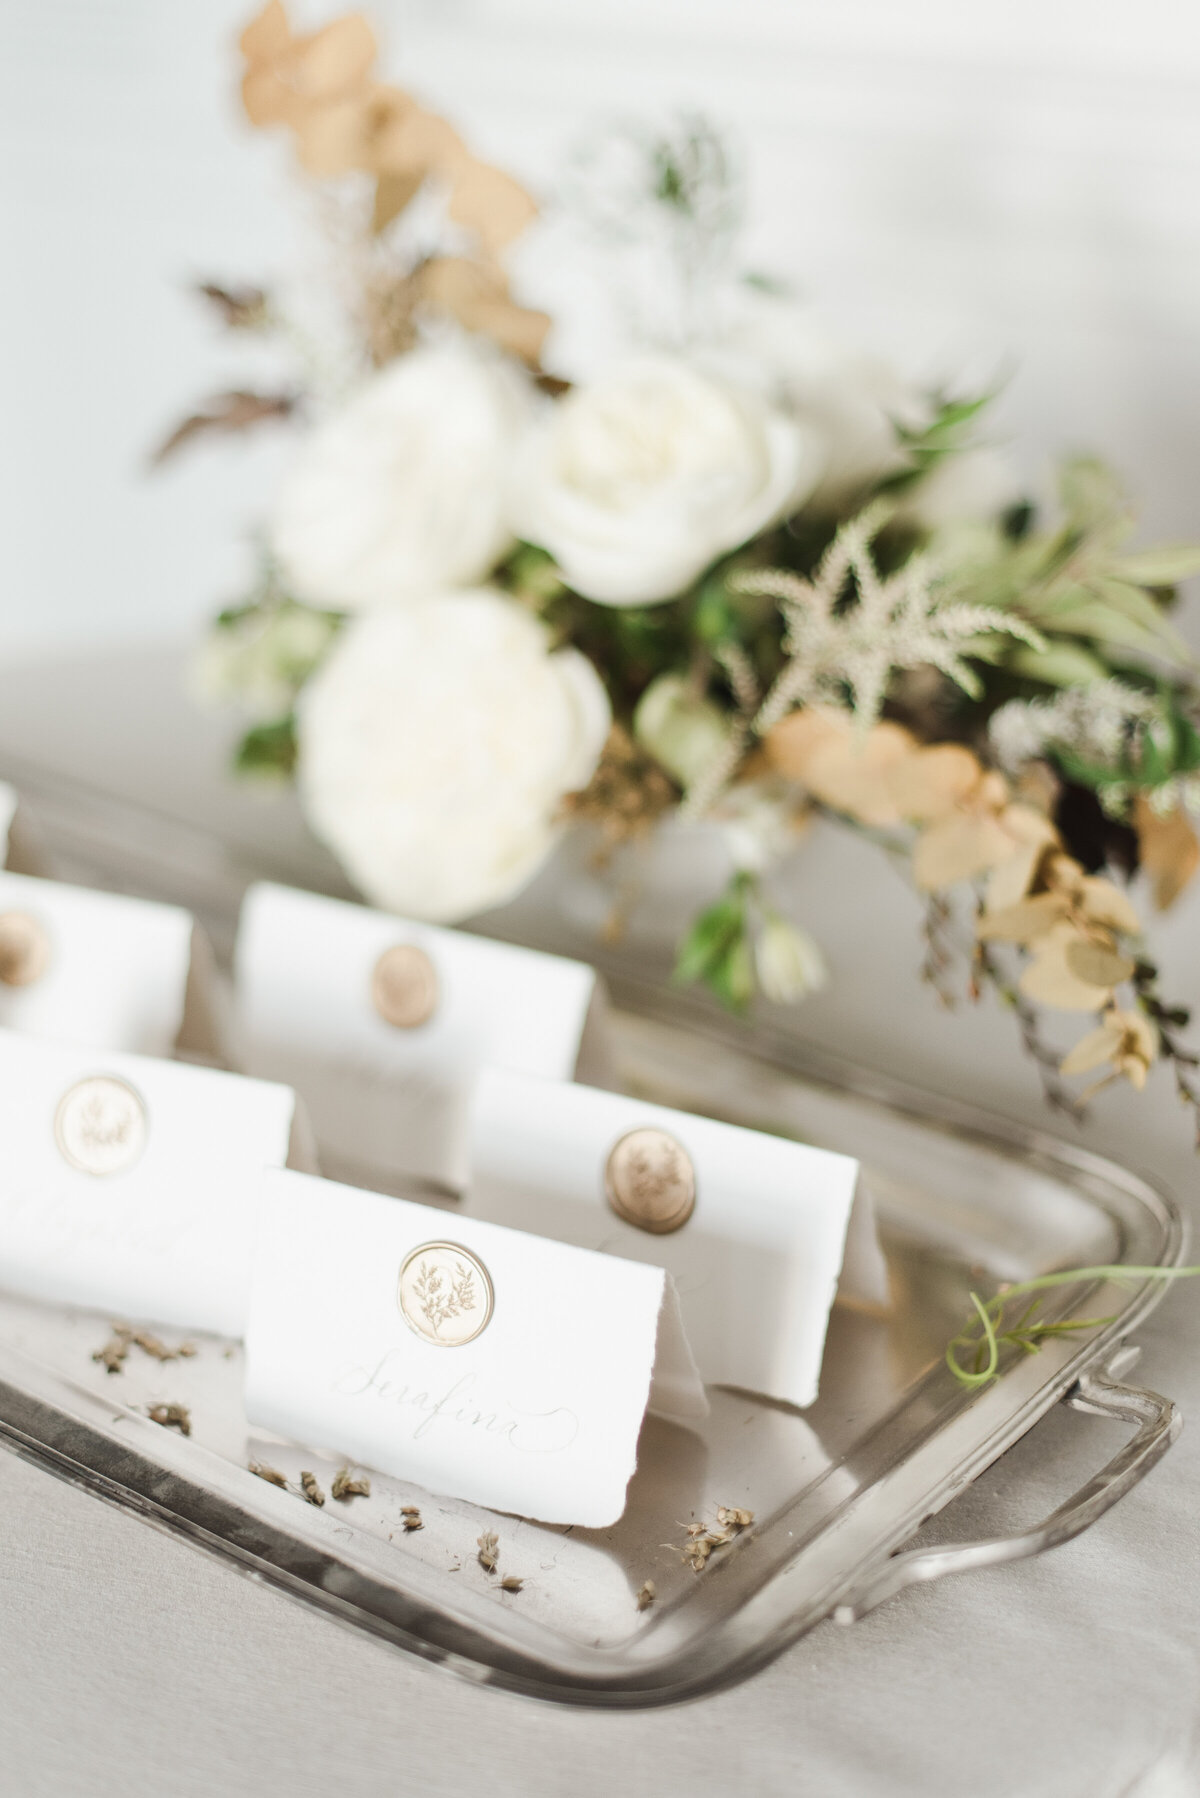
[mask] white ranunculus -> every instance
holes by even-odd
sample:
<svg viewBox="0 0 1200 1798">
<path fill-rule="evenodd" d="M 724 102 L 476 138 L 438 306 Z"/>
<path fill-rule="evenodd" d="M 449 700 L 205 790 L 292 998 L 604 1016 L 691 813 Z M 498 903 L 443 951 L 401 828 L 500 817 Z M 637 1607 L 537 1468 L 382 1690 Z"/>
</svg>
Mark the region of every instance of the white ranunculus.
<svg viewBox="0 0 1200 1798">
<path fill-rule="evenodd" d="M 828 971 L 819 947 L 809 933 L 790 923 L 778 914 L 772 913 L 765 922 L 755 944 L 755 966 L 760 987 L 767 998 L 778 1004 L 794 1003 L 827 984 Z"/>
<path fill-rule="evenodd" d="M 761 396 L 677 357 L 659 354 L 636 358 L 577 388 L 547 412 L 518 462 L 513 491 L 513 522 L 518 534 L 551 552 L 569 584 L 587 598 L 614 605 L 662 602 L 680 593 L 720 555 L 742 544 L 801 504 L 820 474 L 824 451 L 815 432 L 775 411 Z"/>
<path fill-rule="evenodd" d="M 528 383 L 513 365 L 477 346 L 454 339 L 417 348 L 369 379 L 349 401 L 310 434 L 278 498 L 268 535 L 291 590 L 300 598 L 333 609 L 363 610 L 486 579 L 512 541 L 505 508 L 505 478 L 514 445 L 529 419 Z"/>
<path fill-rule="evenodd" d="M 572 648 L 551 652 L 545 627 L 514 601 L 490 589 L 438 595 L 366 614 L 347 625 L 326 662 L 304 690 L 298 707 L 300 795 L 311 824 L 373 903 L 410 916 L 448 922 L 505 901 L 531 878 L 556 840 L 562 795 L 588 783 L 611 725 L 607 695 L 591 663 Z"/>
</svg>

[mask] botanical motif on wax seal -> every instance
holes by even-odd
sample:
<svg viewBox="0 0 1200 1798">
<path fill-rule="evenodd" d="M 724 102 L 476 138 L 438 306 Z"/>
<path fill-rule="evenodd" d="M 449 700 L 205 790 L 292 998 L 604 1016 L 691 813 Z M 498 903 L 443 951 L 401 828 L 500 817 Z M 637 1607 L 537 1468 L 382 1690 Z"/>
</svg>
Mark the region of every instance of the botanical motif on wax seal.
<svg viewBox="0 0 1200 1798">
<path fill-rule="evenodd" d="M 50 940 L 44 927 L 37 919 L 24 912 L 14 911 L 0 915 L 0 983 L 10 987 L 24 987 L 35 983 L 45 973 L 50 961 Z"/>
<path fill-rule="evenodd" d="M 458 1243 L 432 1241 L 412 1250 L 401 1265 L 398 1286 L 398 1305 L 407 1324 L 421 1339 L 438 1346 L 459 1347 L 477 1338 L 490 1322 L 494 1305 L 494 1291 L 489 1273 L 479 1258 Z"/>
<path fill-rule="evenodd" d="M 396 1028 L 414 1029 L 428 1022 L 436 1010 L 439 996 L 436 972 L 428 955 L 415 944 L 397 944 L 384 951 L 375 964 L 371 980 L 371 999 L 375 1010 L 385 1022 Z"/>
<path fill-rule="evenodd" d="M 149 1132 L 144 1101 L 132 1087 L 114 1076 L 98 1075 L 84 1078 L 68 1089 L 58 1104 L 54 1124 L 55 1141 L 64 1159 L 77 1170 L 97 1177 L 121 1173 L 135 1164 L 143 1152 Z"/>
<path fill-rule="evenodd" d="M 687 1151 L 671 1134 L 657 1127 L 639 1127 L 620 1138 L 609 1154 L 605 1172 L 606 1195 L 612 1208 L 626 1221 L 653 1234 L 667 1234 L 680 1228 L 690 1218 L 696 1202 L 695 1172 Z"/>
</svg>

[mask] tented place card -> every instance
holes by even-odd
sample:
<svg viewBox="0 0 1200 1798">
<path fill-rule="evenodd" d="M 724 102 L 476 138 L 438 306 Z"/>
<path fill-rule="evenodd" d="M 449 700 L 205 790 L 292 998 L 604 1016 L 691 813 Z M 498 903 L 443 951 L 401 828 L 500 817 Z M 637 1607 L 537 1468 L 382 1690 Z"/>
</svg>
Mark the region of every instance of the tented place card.
<svg viewBox="0 0 1200 1798">
<path fill-rule="evenodd" d="M 675 1276 L 690 1342 L 704 1378 L 807 1406 L 817 1394 L 828 1316 L 839 1285 L 843 1295 L 874 1304 L 887 1302 L 887 1280 L 870 1204 L 860 1187 L 858 1163 L 848 1157 L 607 1092 L 493 1071 L 481 1076 L 472 1110 L 469 1213 L 586 1247 L 663 1266 Z"/>
<path fill-rule="evenodd" d="M 35 828 L 31 824 L 27 809 L 15 789 L 6 783 L 0 782 L 0 867 L 28 874 L 42 873 L 41 857 L 38 847 Z"/>
<path fill-rule="evenodd" d="M 178 908 L 0 871 L 0 1027 L 81 1045 L 163 1057 L 181 1048 L 201 1059 L 213 1059 L 218 1052 L 210 947 L 188 913 Z"/>
<path fill-rule="evenodd" d="M 707 1402 L 682 1331 L 672 1282 L 662 1270 L 593 1254 L 427 1206 L 278 1172 L 265 1177 L 247 1343 L 246 1406 L 250 1424 L 452 1496 L 545 1521 L 602 1528 L 619 1518 L 636 1461 L 638 1435 L 647 1406 L 682 1417 L 706 1415 Z"/>
<path fill-rule="evenodd" d="M 313 1165 L 295 1095 L 286 1088 L 180 1063 L 52 1045 L 0 1029 L 0 1116 L 6 1165 L 0 1187 L 0 1285 L 35 1298 L 107 1311 L 116 1316 L 240 1336 L 246 1319 L 256 1208 L 265 1166 Z"/>
<path fill-rule="evenodd" d="M 473 1079 L 482 1065 L 497 1065 L 551 1078 L 604 1078 L 602 1000 L 593 970 L 581 964 L 264 883 L 251 889 L 243 908 L 236 962 L 239 1058 L 246 1071 L 293 1085 L 306 1099 L 326 1169 L 367 1184 L 400 1187 L 408 1180 L 459 1191 L 466 1179 L 466 1111 Z"/>
</svg>

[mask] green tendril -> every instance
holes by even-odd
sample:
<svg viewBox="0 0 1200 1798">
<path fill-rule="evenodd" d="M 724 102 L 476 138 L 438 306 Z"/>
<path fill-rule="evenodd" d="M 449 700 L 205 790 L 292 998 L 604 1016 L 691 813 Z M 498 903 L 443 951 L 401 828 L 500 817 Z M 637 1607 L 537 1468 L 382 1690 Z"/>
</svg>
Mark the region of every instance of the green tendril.
<svg viewBox="0 0 1200 1798">
<path fill-rule="evenodd" d="M 1096 1328 L 1115 1322 L 1115 1315 L 1048 1322 L 1037 1317 L 1045 1292 L 1053 1288 L 1103 1279 L 1125 1284 L 1137 1280 L 1170 1280 L 1200 1276 L 1200 1265 L 1171 1268 L 1110 1264 L 1061 1271 L 1010 1285 L 985 1303 L 974 1290 L 969 1295 L 975 1314 L 945 1348 L 945 1362 L 953 1377 L 968 1390 L 978 1390 L 998 1377 L 1001 1348 L 1006 1345 L 1031 1355 L 1039 1352 L 1043 1340 Z M 1003 1328 L 1006 1309 L 1017 1299 L 1033 1294 L 1017 1321 Z"/>
</svg>

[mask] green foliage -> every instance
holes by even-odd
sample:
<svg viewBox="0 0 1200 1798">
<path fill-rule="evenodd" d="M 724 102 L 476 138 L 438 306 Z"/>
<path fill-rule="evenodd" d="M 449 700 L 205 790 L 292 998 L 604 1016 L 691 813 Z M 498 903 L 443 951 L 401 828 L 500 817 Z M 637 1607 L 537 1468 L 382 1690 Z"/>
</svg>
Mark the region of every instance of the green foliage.
<svg viewBox="0 0 1200 1798">
<path fill-rule="evenodd" d="M 240 774 L 270 779 L 289 780 L 294 773 L 298 756 L 298 747 L 295 716 L 290 714 L 283 718 L 251 727 L 242 738 L 234 754 L 234 769 Z"/>
<path fill-rule="evenodd" d="M 944 1360 L 956 1380 L 967 1389 L 978 1389 L 991 1383 L 999 1374 L 1002 1349 L 1010 1347 L 1031 1355 L 1038 1352 L 1043 1342 L 1055 1336 L 1077 1333 L 1114 1322 L 1113 1316 L 1047 1321 L 1039 1316 L 1044 1294 L 1051 1289 L 1103 1280 L 1117 1281 L 1186 1279 L 1200 1275 L 1200 1266 L 1167 1268 L 1110 1264 L 1071 1269 L 1009 1285 L 985 1303 L 974 1290 L 968 1295 L 975 1314 L 947 1346 Z M 1009 1308 L 1033 1294 L 1031 1300 L 1011 1322 L 1006 1317 Z"/>
<path fill-rule="evenodd" d="M 919 429 L 913 429 L 898 423 L 894 426 L 898 441 L 905 454 L 907 466 L 882 482 L 878 491 L 899 494 L 911 488 L 940 463 L 967 447 L 971 429 L 995 396 L 990 392 L 970 399 L 952 400 L 941 394 L 933 394 L 934 415 L 930 423 Z"/>
<path fill-rule="evenodd" d="M 1152 791 L 1176 778 L 1200 771 L 1200 731 L 1184 709 L 1186 696 L 1178 689 L 1163 684 L 1159 690 L 1160 712 L 1157 720 L 1129 735 L 1119 755 L 1108 764 L 1081 756 L 1065 746 L 1050 745 L 1052 757 L 1067 777 L 1102 794 L 1108 791 Z"/>
<path fill-rule="evenodd" d="M 750 936 L 750 902 L 757 886 L 754 877 L 743 870 L 735 873 L 725 893 L 716 903 L 699 914 L 678 948 L 673 980 L 680 985 L 698 983 L 707 986 L 728 1009 L 738 1014 L 746 1010 L 757 988 Z"/>
</svg>

